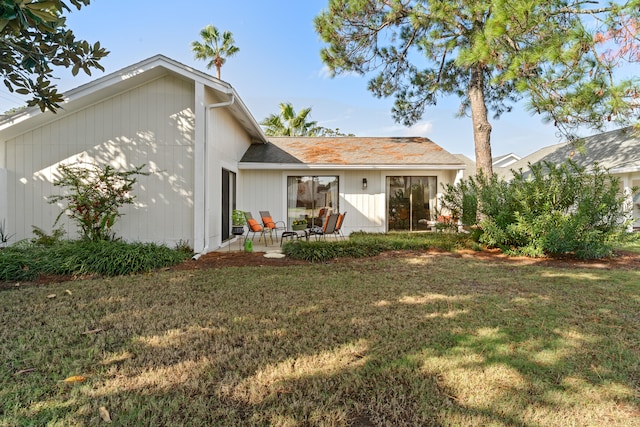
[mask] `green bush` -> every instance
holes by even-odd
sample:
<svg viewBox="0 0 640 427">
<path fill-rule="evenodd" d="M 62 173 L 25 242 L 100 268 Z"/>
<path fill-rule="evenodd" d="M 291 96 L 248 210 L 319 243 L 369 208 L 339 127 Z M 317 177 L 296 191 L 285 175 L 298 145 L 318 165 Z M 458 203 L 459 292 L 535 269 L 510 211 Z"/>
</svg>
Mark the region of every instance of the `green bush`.
<svg viewBox="0 0 640 427">
<path fill-rule="evenodd" d="M 344 257 L 358 258 L 375 256 L 385 251 L 398 250 L 418 250 L 437 249 L 450 251 L 456 249 L 468 248 L 479 249 L 478 245 L 473 242 L 467 234 L 459 233 L 371 233 L 357 232 L 351 234 L 348 240 L 340 241 L 314 241 L 306 242 L 300 241 L 288 242 L 284 244 L 283 249 L 285 255 L 292 258 L 314 262 L 324 262 L 334 259 Z"/>
<path fill-rule="evenodd" d="M 444 207 L 462 214 L 464 225 L 477 225 L 482 231 L 478 239 L 484 244 L 500 248 L 506 252 L 531 256 L 573 254 L 580 258 L 600 258 L 611 254 L 613 241 L 626 229 L 624 205 L 624 196 L 620 190 L 620 181 L 596 164 L 588 171 L 571 160 L 558 166 L 547 162 L 530 166 L 531 172 L 514 171 L 514 177 L 509 183 L 494 176 L 490 180 L 482 175 L 466 180 L 456 185 L 447 185 L 443 200 Z"/>
<path fill-rule="evenodd" d="M 39 274 L 68 275 L 80 275 L 95 274 L 105 276 L 125 275 L 150 271 L 160 268 L 174 265 L 188 258 L 192 254 L 179 250 L 173 250 L 165 246 L 148 243 L 127 243 L 120 241 L 99 241 L 80 240 L 76 241 L 60 241 L 47 246 L 35 244 L 13 246 L 0 251 L 0 281 L 26 281 L 35 279 Z"/>
<path fill-rule="evenodd" d="M 54 182 L 54 186 L 63 187 L 67 190 L 64 194 L 49 196 L 49 203 L 60 203 L 64 204 L 64 209 L 56 219 L 56 224 L 64 212 L 78 225 L 82 238 L 95 241 L 100 240 L 114 240 L 112 229 L 117 219 L 121 216 L 120 209 L 124 204 L 132 204 L 135 198 L 132 194 L 133 187 L 137 180 L 137 175 L 150 175 L 142 170 L 146 165 L 139 166 L 129 171 L 118 171 L 110 165 L 79 164 L 67 165 L 62 164 L 58 168 L 59 177 Z"/>
</svg>

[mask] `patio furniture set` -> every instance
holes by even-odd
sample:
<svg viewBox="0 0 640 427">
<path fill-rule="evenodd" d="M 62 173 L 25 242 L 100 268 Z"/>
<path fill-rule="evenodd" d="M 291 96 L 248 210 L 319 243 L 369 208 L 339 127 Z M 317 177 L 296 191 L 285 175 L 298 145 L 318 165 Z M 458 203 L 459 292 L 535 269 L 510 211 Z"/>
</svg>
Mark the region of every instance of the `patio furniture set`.
<svg viewBox="0 0 640 427">
<path fill-rule="evenodd" d="M 278 241 L 278 233 L 280 233 L 280 247 L 285 239 L 291 240 L 304 239 L 309 242 L 310 237 L 314 236 L 318 239 L 326 239 L 326 236 L 334 236 L 337 238 L 344 238 L 342 227 L 346 213 L 328 213 L 323 219 L 322 226 L 316 226 L 299 229 L 290 229 L 284 221 L 274 221 L 272 216 L 269 211 L 260 211 L 260 220 L 254 218 L 251 212 L 245 212 L 246 221 L 248 229 L 245 239 L 254 239 L 256 235 L 259 235 L 258 243 L 262 238 L 268 247 L 267 236 L 273 244 L 273 235 Z"/>
</svg>

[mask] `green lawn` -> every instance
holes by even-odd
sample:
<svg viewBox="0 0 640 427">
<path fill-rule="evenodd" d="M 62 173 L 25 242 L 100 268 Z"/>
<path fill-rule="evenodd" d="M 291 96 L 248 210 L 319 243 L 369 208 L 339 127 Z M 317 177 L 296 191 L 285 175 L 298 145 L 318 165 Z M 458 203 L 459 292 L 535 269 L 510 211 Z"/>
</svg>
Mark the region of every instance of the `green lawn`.
<svg viewBox="0 0 640 427">
<path fill-rule="evenodd" d="M 24 286 L 0 291 L 0 426 L 31 425 L 100 425 L 99 407 L 107 409 L 114 425 L 263 425 L 458 426 L 462 425 L 577 426 L 640 426 L 640 272 L 587 269 L 558 269 L 446 256 L 413 256 L 404 258 L 362 259 L 354 262 L 281 268 L 253 267 L 152 274 L 40 286 Z M 76 375 L 87 377 L 85 382 L 64 383 L 65 378 Z"/>
</svg>

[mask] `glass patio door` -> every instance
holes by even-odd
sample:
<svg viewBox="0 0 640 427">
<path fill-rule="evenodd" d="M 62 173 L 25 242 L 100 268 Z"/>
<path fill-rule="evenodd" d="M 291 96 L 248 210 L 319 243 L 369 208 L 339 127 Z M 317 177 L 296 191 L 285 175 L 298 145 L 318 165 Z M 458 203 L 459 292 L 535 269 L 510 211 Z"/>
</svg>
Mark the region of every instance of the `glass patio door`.
<svg viewBox="0 0 640 427">
<path fill-rule="evenodd" d="M 236 207 L 236 174 L 233 172 L 226 169 L 222 169 L 222 192 L 221 190 L 222 198 L 221 204 L 222 236 L 222 241 L 228 240 L 232 237 L 231 230 L 231 218 L 232 212 Z"/>
<path fill-rule="evenodd" d="M 436 199 L 437 181 L 436 177 L 431 176 L 393 176 L 386 179 L 387 217 L 387 230 L 392 231 L 417 231 L 429 229 L 429 221 L 435 220 L 437 213 Z"/>
</svg>

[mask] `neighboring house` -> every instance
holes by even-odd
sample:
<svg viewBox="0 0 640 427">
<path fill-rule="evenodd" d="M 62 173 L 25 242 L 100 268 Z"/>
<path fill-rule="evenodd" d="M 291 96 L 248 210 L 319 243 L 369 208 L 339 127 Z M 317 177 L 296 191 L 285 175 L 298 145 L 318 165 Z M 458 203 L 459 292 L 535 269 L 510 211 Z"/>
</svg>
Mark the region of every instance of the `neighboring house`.
<svg viewBox="0 0 640 427">
<path fill-rule="evenodd" d="M 123 208 L 124 215 L 116 224 L 114 232 L 127 240 L 174 244 L 188 241 L 197 253 L 207 253 L 231 240 L 231 211 L 236 208 L 253 212 L 270 209 L 273 218 L 287 222 L 307 216 L 312 223 L 325 207 L 348 213 L 343 231 L 420 230 L 439 213 L 438 196 L 443 183 L 452 183 L 461 177 L 465 167 L 462 162 L 426 138 L 267 138 L 253 116 L 229 84 L 163 56 L 158 55 L 67 92 L 65 101 L 56 114 L 31 108 L 0 120 L 0 220 L 5 219 L 7 231 L 17 240 L 33 237 L 32 225 L 50 231 L 61 207 L 47 203 L 47 197 L 62 190 L 54 185 L 58 165 L 80 161 L 111 165 L 125 170 L 145 163 L 150 176 L 140 176 L 135 189 L 136 203 Z M 75 225 L 63 217 L 64 229 L 73 237 L 76 232 Z"/>
<path fill-rule="evenodd" d="M 492 164 L 493 168 L 503 168 L 508 167 L 522 158 L 514 153 L 510 153 L 505 155 L 499 156 L 492 159 Z"/>
<path fill-rule="evenodd" d="M 588 168 L 596 163 L 608 170 L 611 174 L 620 178 L 623 191 L 628 195 L 628 203 L 633 206 L 634 227 L 640 227 L 640 195 L 631 193 L 632 187 L 640 187 L 640 134 L 631 127 L 628 127 L 580 139 L 574 143 L 562 143 L 543 148 L 527 156 L 505 168 L 495 170 L 496 174 L 510 180 L 513 176 L 512 170 L 520 170 L 525 171 L 529 169 L 528 165 L 543 162 L 550 162 L 558 165 L 570 158 L 581 166 Z"/>
</svg>

